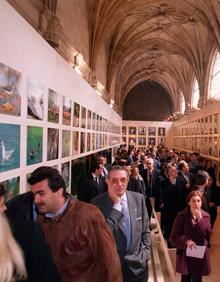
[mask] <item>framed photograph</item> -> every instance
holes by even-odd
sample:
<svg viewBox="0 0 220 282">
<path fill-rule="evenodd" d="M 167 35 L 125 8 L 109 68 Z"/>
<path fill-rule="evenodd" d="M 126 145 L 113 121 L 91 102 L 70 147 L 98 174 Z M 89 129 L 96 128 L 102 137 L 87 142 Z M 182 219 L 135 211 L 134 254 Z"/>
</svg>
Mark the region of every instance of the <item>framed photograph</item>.
<svg viewBox="0 0 220 282">
<path fill-rule="evenodd" d="M 43 120 L 44 118 L 44 98 L 46 95 L 46 90 L 44 86 L 35 80 L 29 79 L 27 81 L 27 117 L 33 119 L 39 120 Z"/>
<path fill-rule="evenodd" d="M 2 172 L 18 168 L 20 167 L 20 125 L 8 124 L 6 124 L 0 123 L 0 172 Z"/>
<path fill-rule="evenodd" d="M 80 113 L 80 106 L 79 104 L 74 102 L 73 111 L 73 127 L 79 127 Z"/>
<path fill-rule="evenodd" d="M 136 143 L 136 138 L 132 137 L 129 137 L 128 140 L 129 145 L 134 145 L 135 147 Z"/>
<path fill-rule="evenodd" d="M 166 138 L 164 137 L 158 137 L 158 145 L 161 146 L 165 146 L 166 144 Z"/>
<path fill-rule="evenodd" d="M 70 155 L 70 131 L 66 130 L 63 130 L 62 133 L 62 158 L 67 157 L 71 156 Z"/>
<path fill-rule="evenodd" d="M 86 128 L 86 108 L 85 107 L 81 107 L 81 128 Z"/>
<path fill-rule="evenodd" d="M 27 127 L 27 156 L 26 154 L 27 165 L 29 165 L 42 162 L 43 146 L 43 129 L 42 127 L 28 126 Z"/>
<path fill-rule="evenodd" d="M 138 145 L 141 146 L 146 146 L 146 137 L 138 137 Z"/>
<path fill-rule="evenodd" d="M 20 92 L 21 74 L 17 71 L 2 63 L 0 63 L 0 114 L 4 114 L 16 116 L 20 116 L 21 112 L 21 97 Z"/>
<path fill-rule="evenodd" d="M 91 149 L 92 151 L 96 149 L 96 144 L 95 137 L 95 133 L 92 133 L 91 136 Z"/>
<path fill-rule="evenodd" d="M 156 138 L 155 137 L 152 137 L 148 138 L 148 145 L 152 145 L 152 146 L 156 145 Z"/>
<path fill-rule="evenodd" d="M 100 134 L 98 133 L 96 133 L 96 149 L 97 151 L 100 147 Z"/>
<path fill-rule="evenodd" d="M 158 130 L 158 136 L 165 136 L 166 134 L 166 128 L 164 127 L 159 127 Z"/>
<path fill-rule="evenodd" d="M 136 127 L 129 127 L 129 134 L 132 135 L 136 135 Z"/>
<path fill-rule="evenodd" d="M 127 127 L 126 126 L 122 126 L 122 135 L 126 135 L 127 133 Z"/>
<path fill-rule="evenodd" d="M 90 129 L 92 128 L 91 120 L 92 118 L 92 113 L 89 109 L 87 112 L 87 128 Z"/>
<path fill-rule="evenodd" d="M 71 100 L 68 98 L 63 96 L 63 124 L 69 126 L 71 125 L 71 112 L 72 100 Z"/>
<path fill-rule="evenodd" d="M 138 129 L 138 134 L 141 135 L 146 135 L 146 127 L 144 126 L 139 126 Z"/>
<path fill-rule="evenodd" d="M 87 151 L 88 153 L 91 149 L 91 133 L 87 133 Z"/>
<path fill-rule="evenodd" d="M 48 128 L 48 132 L 47 149 L 47 160 L 53 160 L 58 158 L 59 142 L 59 130 L 57 129 L 52 128 Z"/>
<path fill-rule="evenodd" d="M 98 114 L 96 116 L 96 131 L 99 131 L 99 126 L 100 118 Z"/>
<path fill-rule="evenodd" d="M 66 188 L 69 187 L 70 183 L 70 162 L 64 162 L 66 163 L 62 163 L 61 166 L 61 174 L 64 180 L 66 187 Z"/>
<path fill-rule="evenodd" d="M 121 142 L 126 144 L 127 142 L 126 141 L 126 137 L 122 137 L 121 140 Z"/>
<path fill-rule="evenodd" d="M 72 155 L 76 155 L 79 154 L 79 132 L 77 131 L 73 131 L 72 142 Z"/>
<path fill-rule="evenodd" d="M 156 127 L 148 127 L 148 135 L 152 136 L 156 136 Z"/>
<path fill-rule="evenodd" d="M 85 145 L 86 135 L 86 133 L 84 132 L 80 132 L 80 151 L 81 155 L 83 153 L 85 153 L 86 148 L 85 147 L 86 143 Z"/>
<path fill-rule="evenodd" d="M 53 91 L 54 90 L 49 89 L 48 94 L 48 122 L 59 123 L 59 105 L 58 96 L 57 92 Z"/>
<path fill-rule="evenodd" d="M 92 115 L 92 130 L 96 130 L 96 113 L 93 112 Z"/>
<path fill-rule="evenodd" d="M 19 194 L 20 182 L 20 177 L 16 177 L 9 179 L 2 182 L 0 182 L 3 186 L 6 192 L 5 197 L 5 202 L 6 202 L 11 199 L 15 196 Z"/>
</svg>

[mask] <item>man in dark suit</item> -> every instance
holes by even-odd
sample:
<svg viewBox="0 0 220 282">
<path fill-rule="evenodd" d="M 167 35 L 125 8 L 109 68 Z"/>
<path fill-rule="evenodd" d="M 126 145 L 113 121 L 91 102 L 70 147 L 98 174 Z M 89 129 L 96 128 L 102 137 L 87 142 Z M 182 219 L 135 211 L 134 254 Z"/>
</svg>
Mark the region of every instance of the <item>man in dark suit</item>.
<svg viewBox="0 0 220 282">
<path fill-rule="evenodd" d="M 152 158 L 148 158 L 147 163 L 146 161 L 147 168 L 140 173 L 145 183 L 146 190 L 146 194 L 148 201 L 146 201 L 148 213 L 149 218 L 151 218 L 152 210 L 152 203 L 157 211 L 159 208 L 160 182 L 161 178 L 160 177 L 160 171 L 154 168 L 154 161 Z"/>
<path fill-rule="evenodd" d="M 100 163 L 103 167 L 103 169 L 102 176 L 105 177 L 107 176 L 111 168 L 111 165 L 107 164 L 107 160 L 104 156 L 100 155 L 98 158 L 99 165 Z"/>
<path fill-rule="evenodd" d="M 107 186 L 105 182 L 105 178 L 102 175 L 103 170 L 103 166 L 97 162 L 93 162 L 91 166 L 90 173 L 86 176 L 80 179 L 79 180 L 77 184 L 77 197 L 80 201 L 84 201 L 85 202 L 90 203 L 93 198 L 106 191 L 107 191 Z"/>
<path fill-rule="evenodd" d="M 108 192 L 98 196 L 92 200 L 92 203 L 96 205 L 101 211 L 105 217 L 107 222 L 113 233 L 116 243 L 118 252 L 121 262 L 123 276 L 124 282 L 146 282 L 148 278 L 148 267 L 147 262 L 150 258 L 151 250 L 151 243 L 149 225 L 149 221 L 146 208 L 144 196 L 142 194 L 126 190 L 128 182 L 128 177 L 125 168 L 118 166 L 114 166 L 110 172 L 108 178 L 106 179 L 108 186 Z"/>
<path fill-rule="evenodd" d="M 194 185 L 194 176 L 193 174 L 189 172 L 189 167 L 187 163 L 183 160 L 178 163 L 178 171 L 179 169 L 177 180 L 178 184 L 179 196 L 179 211 L 181 211 L 186 208 L 187 204 L 186 203 L 186 199 L 188 195 L 192 190 Z"/>
</svg>

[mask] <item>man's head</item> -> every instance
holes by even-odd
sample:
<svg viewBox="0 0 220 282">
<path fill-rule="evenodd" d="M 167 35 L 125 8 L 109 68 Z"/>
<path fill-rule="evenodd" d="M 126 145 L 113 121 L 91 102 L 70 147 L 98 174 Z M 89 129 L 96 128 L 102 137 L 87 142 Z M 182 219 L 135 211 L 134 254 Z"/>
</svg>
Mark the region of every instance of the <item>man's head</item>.
<svg viewBox="0 0 220 282">
<path fill-rule="evenodd" d="M 28 182 L 31 186 L 31 190 L 33 194 L 34 198 L 35 205 L 36 205 L 40 213 L 53 212 L 57 212 L 62 206 L 66 195 L 65 188 L 65 183 L 63 179 L 58 170 L 51 167 L 44 166 L 36 169 L 32 174 L 28 180 Z"/>
<path fill-rule="evenodd" d="M 205 187 L 208 183 L 209 178 L 209 174 L 205 171 L 203 170 L 199 170 L 195 175 L 195 185 L 198 186 L 203 186 Z"/>
<path fill-rule="evenodd" d="M 4 212 L 7 208 L 5 204 L 5 200 L 4 196 L 6 191 L 5 190 L 3 185 L 1 183 L 0 186 L 0 214 Z"/>
<path fill-rule="evenodd" d="M 178 168 L 182 173 L 187 174 L 189 173 L 189 167 L 187 163 L 188 162 L 186 162 L 183 160 L 179 162 L 178 167 Z"/>
<path fill-rule="evenodd" d="M 110 187 L 114 190 L 118 197 L 121 197 L 125 192 L 127 188 L 128 180 L 128 178 L 127 173 L 125 168 L 121 166 L 113 166 L 106 179 L 107 184 L 108 186 L 108 190 Z"/>
<path fill-rule="evenodd" d="M 103 165 L 104 167 L 106 165 L 107 161 L 105 157 L 101 155 L 98 157 L 98 160 L 99 164 Z"/>
<path fill-rule="evenodd" d="M 92 172 L 90 173 L 94 173 L 96 176 L 100 176 L 102 174 L 103 170 L 103 165 L 100 163 L 96 161 L 95 161 L 93 162 L 92 162 L 90 171 Z"/>
<path fill-rule="evenodd" d="M 185 153 L 184 152 L 180 152 L 179 156 L 179 160 L 182 161 L 182 160 L 185 161 L 186 157 Z"/>
<path fill-rule="evenodd" d="M 147 170 L 152 171 L 154 167 L 154 160 L 152 158 L 148 158 L 147 163 L 146 161 L 147 169 Z"/>
<path fill-rule="evenodd" d="M 130 175 L 131 177 L 131 166 L 128 162 L 127 164 L 125 164 L 124 168 L 125 166 L 125 170 L 129 179 Z"/>
</svg>

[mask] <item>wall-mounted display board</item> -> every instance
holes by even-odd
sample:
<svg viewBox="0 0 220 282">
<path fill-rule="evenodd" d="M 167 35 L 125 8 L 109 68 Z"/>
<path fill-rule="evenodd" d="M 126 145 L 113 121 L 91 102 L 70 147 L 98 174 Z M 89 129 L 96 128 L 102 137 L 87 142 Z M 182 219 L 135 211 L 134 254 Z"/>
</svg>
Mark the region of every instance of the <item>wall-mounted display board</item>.
<svg viewBox="0 0 220 282">
<path fill-rule="evenodd" d="M 143 121 L 127 121 L 127 120 L 122 122 L 122 142 L 126 144 L 128 148 L 129 145 L 133 145 L 137 147 L 142 148 L 147 146 L 162 145 L 172 148 L 173 146 L 173 123 L 171 122 L 163 122 Z"/>
<path fill-rule="evenodd" d="M 71 182 L 71 162 L 77 159 L 105 149 L 120 145 L 121 141 L 121 118 L 94 90 L 80 75 L 76 73 L 68 63 L 50 46 L 44 40 L 6 1 L 0 1 L 0 24 L 8 29 L 1 29 L 0 35 L 5 44 L 0 44 L 0 183 L 3 183 L 7 191 L 7 199 L 18 193 L 27 191 L 27 178 L 33 170 L 40 166 L 45 165 L 56 167 L 64 177 L 65 182 L 68 188 Z"/>
<path fill-rule="evenodd" d="M 220 185 L 220 101 L 216 101 L 215 103 L 209 104 L 204 108 L 195 112 L 188 116 L 186 116 L 180 120 L 174 123 L 174 145 L 177 150 L 181 151 L 192 152 L 196 152 L 200 153 L 202 157 L 213 160 L 213 164 L 216 166 L 217 172 L 219 176 L 217 179 Z"/>
</svg>

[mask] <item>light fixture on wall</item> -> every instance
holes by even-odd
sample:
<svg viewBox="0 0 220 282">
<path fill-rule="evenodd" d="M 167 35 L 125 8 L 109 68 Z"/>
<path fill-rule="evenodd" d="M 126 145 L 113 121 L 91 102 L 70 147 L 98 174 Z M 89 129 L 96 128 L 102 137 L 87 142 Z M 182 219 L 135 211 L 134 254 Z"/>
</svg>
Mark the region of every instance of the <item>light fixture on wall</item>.
<svg viewBox="0 0 220 282">
<path fill-rule="evenodd" d="M 112 98 L 110 103 L 109 105 L 111 109 L 112 108 L 113 108 L 115 102 Z"/>
<path fill-rule="evenodd" d="M 79 65 L 80 67 L 80 59 L 82 56 L 79 52 L 75 52 L 77 53 L 74 53 L 73 58 L 73 68 L 78 74 L 83 75 L 81 71 Z"/>
</svg>

